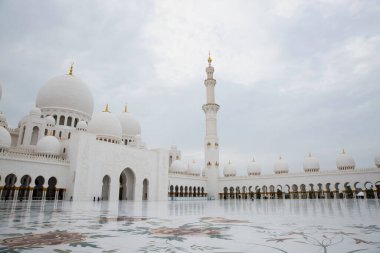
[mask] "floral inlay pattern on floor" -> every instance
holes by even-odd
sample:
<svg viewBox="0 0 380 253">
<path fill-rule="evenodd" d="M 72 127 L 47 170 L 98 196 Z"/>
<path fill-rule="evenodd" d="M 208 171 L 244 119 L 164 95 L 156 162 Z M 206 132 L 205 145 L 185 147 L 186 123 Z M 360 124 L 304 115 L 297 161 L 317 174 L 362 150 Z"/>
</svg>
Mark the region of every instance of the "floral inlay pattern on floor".
<svg viewBox="0 0 380 253">
<path fill-rule="evenodd" d="M 37 206 L 38 210 L 31 208 L 28 212 L 21 208 L 12 210 L 0 209 L 0 232 L 0 252 L 144 252 L 294 252 L 380 252 L 380 224 L 377 206 L 370 212 L 375 215 L 369 219 L 363 218 L 359 219 L 354 218 L 350 219 L 339 217 L 327 217 L 328 223 L 312 213 L 311 218 L 307 216 L 289 214 L 285 217 L 273 215 L 269 212 L 262 213 L 257 209 L 252 216 L 251 211 L 242 214 L 218 210 L 213 217 L 210 211 L 197 213 L 189 210 L 194 207 L 208 208 L 209 202 L 203 203 L 168 203 L 170 209 L 162 213 L 151 211 L 136 212 L 136 206 L 118 206 L 117 211 L 104 210 L 98 206 L 98 211 L 91 211 L 85 208 L 81 208 L 70 212 L 67 207 Z M 258 204 L 248 203 L 241 206 L 243 211 L 247 208 L 257 207 Z M 230 207 L 231 203 L 222 203 L 223 208 Z M 271 205 L 264 202 L 260 205 Z"/>
</svg>

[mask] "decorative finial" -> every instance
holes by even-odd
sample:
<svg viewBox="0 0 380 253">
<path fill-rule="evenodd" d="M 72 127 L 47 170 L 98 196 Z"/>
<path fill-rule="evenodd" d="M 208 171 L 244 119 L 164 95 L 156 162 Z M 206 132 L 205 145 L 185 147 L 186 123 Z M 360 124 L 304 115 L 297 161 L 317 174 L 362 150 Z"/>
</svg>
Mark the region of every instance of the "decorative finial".
<svg viewBox="0 0 380 253">
<path fill-rule="evenodd" d="M 252 159 L 252 162 L 255 162 L 254 156 Z"/>
<path fill-rule="evenodd" d="M 342 154 L 346 154 L 346 152 L 344 148 L 343 147 Z"/>
<path fill-rule="evenodd" d="M 209 50 L 209 54 L 208 61 L 209 65 L 211 65 L 212 59 L 210 53 L 210 52 Z"/>
<path fill-rule="evenodd" d="M 282 160 L 282 156 L 280 154 L 279 156 L 279 160 Z"/>
<path fill-rule="evenodd" d="M 231 164 L 231 163 L 229 159 L 229 164 Z"/>
<path fill-rule="evenodd" d="M 308 154 L 309 157 L 312 157 L 312 155 L 310 151 Z"/>
<path fill-rule="evenodd" d="M 105 112 L 110 112 L 109 109 L 108 103 L 107 103 L 104 110 L 102 111 Z"/>
<path fill-rule="evenodd" d="M 128 111 L 127 104 L 125 104 L 124 108 L 124 112 L 127 113 Z"/>
<path fill-rule="evenodd" d="M 74 63 L 73 61 L 70 67 L 69 75 L 71 75 L 72 77 L 73 73 L 73 67 Z"/>
</svg>

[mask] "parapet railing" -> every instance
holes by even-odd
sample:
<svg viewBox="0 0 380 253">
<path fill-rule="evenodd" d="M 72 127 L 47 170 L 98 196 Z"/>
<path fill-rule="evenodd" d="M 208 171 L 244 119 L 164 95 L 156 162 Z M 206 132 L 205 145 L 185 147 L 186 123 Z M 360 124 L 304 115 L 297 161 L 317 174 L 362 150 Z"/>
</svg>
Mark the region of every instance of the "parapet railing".
<svg viewBox="0 0 380 253">
<path fill-rule="evenodd" d="M 55 163 L 66 164 L 70 162 L 66 159 L 58 155 L 42 154 L 37 154 L 32 152 L 28 153 L 23 150 L 19 152 L 15 150 L 10 150 L 0 149 L 0 159 L 22 160 L 41 162 L 53 162 Z"/>
</svg>

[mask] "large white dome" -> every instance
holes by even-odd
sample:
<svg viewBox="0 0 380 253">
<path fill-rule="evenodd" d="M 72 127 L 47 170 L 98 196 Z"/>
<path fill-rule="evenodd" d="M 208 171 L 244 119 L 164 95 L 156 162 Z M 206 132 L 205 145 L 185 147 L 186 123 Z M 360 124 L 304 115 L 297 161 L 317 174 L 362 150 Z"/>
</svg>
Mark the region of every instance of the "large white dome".
<svg viewBox="0 0 380 253">
<path fill-rule="evenodd" d="M 280 156 L 278 160 L 274 163 L 274 172 L 277 174 L 289 173 L 287 172 L 289 171 L 287 162 Z"/>
<path fill-rule="evenodd" d="M 11 136 L 7 129 L 4 127 L 0 126 L 0 148 L 8 149 L 11 145 Z"/>
<path fill-rule="evenodd" d="M 380 151 L 375 157 L 375 163 L 376 167 L 380 169 Z"/>
<path fill-rule="evenodd" d="M 97 138 L 98 139 L 102 139 L 107 141 L 109 140 L 113 140 L 117 142 L 120 142 L 122 134 L 122 130 L 121 125 L 118 119 L 111 113 L 107 110 L 102 112 L 95 115 L 89 123 L 87 129 L 87 131 L 91 133 L 96 134 Z"/>
<path fill-rule="evenodd" d="M 308 156 L 304 161 L 303 166 L 305 172 L 318 172 L 320 169 L 320 165 L 318 159 L 312 156 L 310 152 Z"/>
<path fill-rule="evenodd" d="M 66 109 L 75 111 L 83 113 L 90 117 L 92 116 L 94 103 L 92 94 L 90 90 L 86 84 L 76 77 L 68 74 L 55 77 L 49 80 L 39 91 L 36 101 L 36 106 L 42 109 L 49 108 L 58 109 Z"/>
<path fill-rule="evenodd" d="M 229 162 L 224 168 L 224 175 L 225 177 L 229 177 L 236 176 L 236 172 L 235 167 L 234 169 L 230 161 Z"/>
<path fill-rule="evenodd" d="M 125 111 L 118 115 L 118 118 L 120 122 L 122 129 L 122 133 L 123 137 L 132 136 L 141 135 L 141 129 L 140 124 L 134 116 L 130 113 Z"/>
<path fill-rule="evenodd" d="M 187 169 L 185 164 L 180 160 L 176 160 L 172 162 L 171 166 L 169 171 L 173 173 L 185 173 Z"/>
<path fill-rule="evenodd" d="M 251 176 L 258 175 L 262 174 L 261 173 L 261 166 L 256 162 L 254 158 L 253 159 L 248 165 L 247 170 L 247 174 Z"/>
<path fill-rule="evenodd" d="M 352 156 L 347 154 L 344 149 L 343 149 L 342 153 L 338 155 L 337 159 L 336 160 L 336 165 L 339 171 L 340 170 L 353 170 L 355 167 L 355 162 Z"/>
<path fill-rule="evenodd" d="M 39 140 L 36 146 L 36 152 L 41 154 L 58 155 L 61 153 L 61 145 L 59 141 L 56 137 L 52 136 L 45 136 Z"/>
</svg>

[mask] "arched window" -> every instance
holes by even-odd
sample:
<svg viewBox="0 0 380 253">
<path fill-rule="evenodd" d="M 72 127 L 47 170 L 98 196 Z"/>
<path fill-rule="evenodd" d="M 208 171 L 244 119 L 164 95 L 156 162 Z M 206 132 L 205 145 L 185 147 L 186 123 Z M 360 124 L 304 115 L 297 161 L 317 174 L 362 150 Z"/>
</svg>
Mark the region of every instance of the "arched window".
<svg viewBox="0 0 380 253">
<path fill-rule="evenodd" d="M 64 125 L 65 118 L 66 117 L 62 115 L 61 117 L 60 115 L 59 125 Z"/>
<path fill-rule="evenodd" d="M 70 131 L 68 134 L 68 139 L 70 139 L 71 135 Z"/>
<path fill-rule="evenodd" d="M 171 154 L 169 157 L 169 168 L 171 166 L 173 158 Z"/>
<path fill-rule="evenodd" d="M 1 199 L 10 200 L 11 200 L 14 198 L 15 188 L 15 184 L 17 180 L 17 178 L 14 174 L 10 174 L 6 176 L 5 181 L 5 185 L 2 192 Z"/>
<path fill-rule="evenodd" d="M 44 133 L 45 137 L 48 133 L 48 129 L 45 129 L 45 135 Z"/>
<path fill-rule="evenodd" d="M 102 197 L 101 195 L 102 200 L 109 200 L 109 196 L 110 186 L 111 179 L 110 176 L 106 175 L 103 178 L 102 183 L 103 181 L 102 190 Z"/>
<path fill-rule="evenodd" d="M 72 124 L 72 118 L 70 115 L 67 119 L 67 126 L 71 126 Z"/>
<path fill-rule="evenodd" d="M 143 191 L 142 200 L 148 200 L 149 186 L 148 178 L 147 180 L 146 177 L 143 181 Z"/>
<path fill-rule="evenodd" d="M 48 183 L 48 187 L 46 191 L 46 200 L 54 200 L 56 195 L 56 189 L 57 179 L 55 177 L 51 177 L 50 179 L 49 177 Z"/>
<path fill-rule="evenodd" d="M 76 127 L 79 120 L 78 118 L 75 118 L 74 123 L 74 127 Z"/>
<path fill-rule="evenodd" d="M 35 200 L 41 200 L 43 195 L 43 186 L 45 182 L 45 181 L 44 177 L 40 176 L 38 176 L 35 180 L 35 188 L 34 186 L 33 191 L 32 198 Z"/>
<path fill-rule="evenodd" d="M 63 137 L 62 136 L 62 131 L 60 131 L 59 134 L 59 138 Z"/>
<path fill-rule="evenodd" d="M 55 136 L 56 130 L 53 130 L 53 134 L 51 135 Z"/>
<path fill-rule="evenodd" d="M 36 125 L 34 128 L 33 126 L 32 134 L 31 138 L 30 145 L 36 145 L 38 140 L 39 129 Z"/>
<path fill-rule="evenodd" d="M 57 115 L 53 115 L 53 117 L 55 121 L 56 124 L 57 121 Z"/>
</svg>

